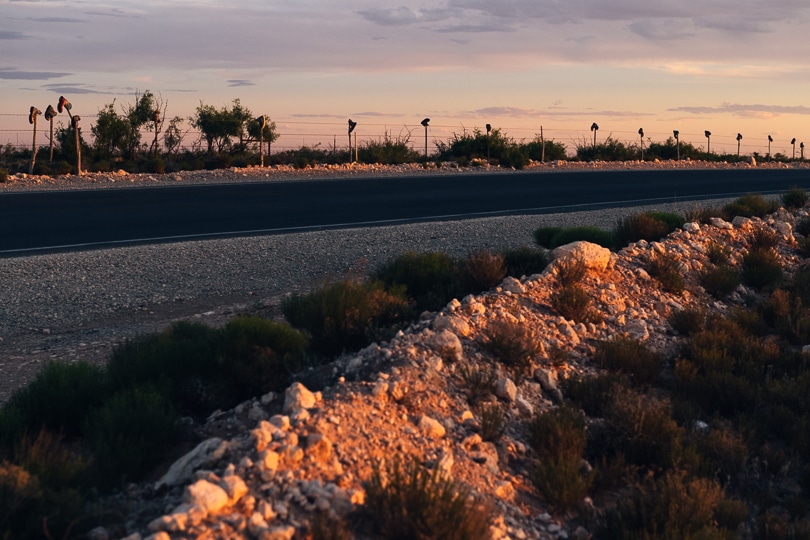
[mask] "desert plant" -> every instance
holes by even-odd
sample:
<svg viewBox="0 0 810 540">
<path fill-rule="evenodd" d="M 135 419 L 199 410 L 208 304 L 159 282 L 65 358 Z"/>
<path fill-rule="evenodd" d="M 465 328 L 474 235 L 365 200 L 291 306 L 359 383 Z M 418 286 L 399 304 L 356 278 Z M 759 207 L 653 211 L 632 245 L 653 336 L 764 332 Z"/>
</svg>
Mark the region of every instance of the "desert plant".
<svg viewBox="0 0 810 540">
<path fill-rule="evenodd" d="M 708 266 L 702 269 L 699 275 L 699 280 L 702 287 L 710 294 L 716 298 L 723 299 L 735 291 L 742 281 L 741 271 L 724 264 L 714 266 Z"/>
<path fill-rule="evenodd" d="M 672 471 L 657 479 L 650 479 L 630 495 L 620 501 L 618 505 L 608 513 L 604 528 L 599 536 L 610 539 L 631 538 L 643 538 L 651 540 L 663 539 L 690 539 L 721 540 L 729 536 L 730 531 L 721 528 L 716 525 L 716 514 L 720 505 L 724 499 L 724 492 L 717 483 L 706 479 L 688 478 L 683 471 Z"/>
<path fill-rule="evenodd" d="M 613 388 L 610 402 L 607 407 L 605 416 L 608 428 L 613 433 L 612 442 L 616 447 L 608 450 L 622 453 L 629 463 L 653 469 L 668 468 L 678 465 L 684 466 L 681 462 L 685 457 L 683 442 L 684 431 L 672 417 L 671 404 L 669 400 L 623 386 L 618 385 Z"/>
<path fill-rule="evenodd" d="M 458 370 L 463 382 L 465 392 L 471 406 L 475 406 L 483 400 L 487 398 L 492 392 L 497 378 L 494 370 L 470 363 L 460 363 Z"/>
<path fill-rule="evenodd" d="M 454 298 L 460 296 L 462 290 L 459 265 L 452 257 L 443 253 L 420 253 L 409 251 L 398 256 L 381 266 L 372 274 L 373 278 L 381 281 L 388 288 L 404 285 L 406 294 L 415 301 L 417 310 L 422 311 L 434 311 L 440 309 Z"/>
<path fill-rule="evenodd" d="M 566 319 L 578 322 L 598 322 L 599 318 L 597 314 L 592 311 L 590 304 L 591 299 L 588 293 L 582 288 L 576 285 L 564 286 L 553 292 L 550 298 L 551 308 L 558 314 Z"/>
<path fill-rule="evenodd" d="M 614 235 L 617 246 L 625 246 L 629 244 L 640 240 L 651 241 L 655 241 L 659 240 L 671 232 L 670 228 L 666 220 L 660 219 L 651 213 L 641 213 L 627 216 L 618 220 L 614 228 Z"/>
<path fill-rule="evenodd" d="M 481 419 L 481 436 L 484 441 L 496 442 L 501 438 L 505 431 L 506 427 L 506 408 L 499 403 L 493 403 L 482 406 L 480 413 Z"/>
<path fill-rule="evenodd" d="M 731 253 L 730 248 L 717 242 L 711 241 L 707 247 L 706 252 L 709 262 L 715 265 L 727 264 Z"/>
<path fill-rule="evenodd" d="M 556 260 L 554 264 L 555 277 L 561 287 L 568 287 L 576 285 L 581 282 L 587 274 L 588 269 L 583 259 L 578 257 L 565 257 Z"/>
<path fill-rule="evenodd" d="M 810 197 L 805 189 L 795 186 L 791 186 L 786 192 L 781 195 L 781 200 L 782 204 L 785 208 L 793 210 L 804 207 L 807 203 Z"/>
<path fill-rule="evenodd" d="M 704 324 L 705 318 L 705 314 L 703 310 L 699 309 L 685 309 L 674 311 L 670 316 L 668 321 L 672 328 L 680 334 L 688 336 L 700 330 Z"/>
<path fill-rule="evenodd" d="M 564 510 L 581 501 L 587 494 L 593 482 L 594 472 L 583 472 L 581 463 L 587 442 L 584 417 L 580 411 L 569 406 L 564 406 L 536 416 L 530 423 L 529 428 L 530 445 L 537 454 L 537 458 L 531 477 L 534 484 L 547 500 L 557 508 Z"/>
<path fill-rule="evenodd" d="M 627 380 L 623 375 L 612 373 L 603 373 L 591 376 L 587 376 L 574 373 L 561 380 L 561 387 L 567 398 L 580 407 L 590 417 L 603 417 L 608 406 L 611 401 L 614 389 L 618 385 L 627 385 Z"/>
<path fill-rule="evenodd" d="M 99 475 L 98 480 L 100 484 L 112 487 L 125 480 L 138 480 L 152 467 L 161 461 L 173 444 L 177 433 L 175 426 L 178 416 L 173 407 L 157 391 L 146 389 L 134 389 L 116 394 L 99 409 L 90 414 L 85 425 L 85 429 L 93 450 L 95 467 Z"/>
<path fill-rule="evenodd" d="M 466 292 L 474 294 L 487 290 L 494 287 L 500 283 L 506 275 L 506 270 L 505 261 L 503 255 L 479 249 L 470 252 L 461 264 L 462 274 L 462 279 L 465 285 Z"/>
<path fill-rule="evenodd" d="M 647 348 L 639 341 L 631 338 L 617 337 L 610 340 L 599 341 L 596 346 L 593 358 L 595 363 L 603 368 L 629 376 L 636 382 L 640 384 L 653 384 L 657 380 L 663 365 L 663 356 Z"/>
<path fill-rule="evenodd" d="M 366 500 L 364 507 L 364 515 L 378 537 L 394 540 L 426 539 L 472 540 L 489 538 L 490 510 L 450 478 L 443 476 L 439 467 L 431 471 L 424 469 L 415 459 L 411 459 L 404 467 L 396 459 L 386 467 L 379 466 L 375 467 L 369 480 L 365 482 Z"/>
<path fill-rule="evenodd" d="M 745 284 L 760 289 L 778 284 L 782 280 L 783 271 L 780 263 L 778 254 L 772 249 L 756 248 L 750 248 L 743 257 L 742 266 L 742 280 Z"/>
<path fill-rule="evenodd" d="M 778 209 L 778 204 L 774 201 L 769 201 L 758 194 L 747 194 L 738 198 L 724 206 L 723 210 L 727 218 L 730 219 L 736 216 L 749 217 L 761 217 L 774 212 Z"/>
<path fill-rule="evenodd" d="M 482 348 L 505 366 L 517 381 L 521 380 L 537 355 L 542 351 L 542 344 L 531 328 L 527 325 L 521 324 L 516 320 L 500 319 L 489 324 L 482 333 Z"/>
<path fill-rule="evenodd" d="M 564 229 L 560 227 L 540 227 L 534 231 L 533 235 L 536 245 L 550 249 L 557 246 L 552 246 L 552 238 Z"/>
<path fill-rule="evenodd" d="M 685 287 L 683 276 L 683 265 L 678 258 L 669 253 L 654 255 L 647 266 L 647 270 L 651 276 L 657 279 L 666 291 L 674 294 L 678 294 L 682 293 Z"/>
<path fill-rule="evenodd" d="M 0 168 L 0 183 L 4 183 L 8 181 L 9 173 L 8 169 L 4 168 Z"/>
<path fill-rule="evenodd" d="M 795 232 L 800 234 L 806 236 L 810 235 L 810 217 L 805 217 L 798 220 L 794 228 Z"/>
<path fill-rule="evenodd" d="M 346 350 L 355 350 L 370 343 L 374 337 L 383 338 L 392 335 L 398 323 L 407 319 L 413 309 L 405 298 L 403 288 L 385 289 L 379 281 L 365 282 L 349 277 L 341 281 L 332 283 L 306 294 L 296 294 L 282 301 L 282 311 L 286 319 L 295 327 L 305 330 L 310 334 L 314 351 L 327 356 L 338 354 Z"/>
<path fill-rule="evenodd" d="M 222 355 L 219 360 L 219 375 L 223 392 L 233 406 L 246 399 L 263 394 L 271 390 L 281 390 L 290 384 L 292 374 L 302 369 L 309 340 L 304 334 L 284 323 L 275 322 L 256 316 L 239 316 L 230 320 L 222 329 Z"/>
<path fill-rule="evenodd" d="M 767 249 L 774 248 L 779 245 L 779 235 L 773 230 L 768 227 L 759 227 L 754 230 L 749 239 L 749 248 L 754 249 Z"/>
<path fill-rule="evenodd" d="M 539 274 L 548 266 L 549 262 L 547 255 L 543 251 L 527 247 L 523 247 L 515 249 L 508 249 L 502 252 L 507 271 L 507 275 L 517 278 Z"/>
<path fill-rule="evenodd" d="M 22 428 L 31 433 L 38 433 L 43 426 L 53 433 L 62 433 L 68 437 L 80 436 L 82 423 L 88 412 L 102 403 L 107 395 L 106 382 L 103 369 L 85 362 L 70 364 L 53 362 L 46 365 L 29 385 L 15 391 L 7 404 L 5 409 L 15 411 L 19 416 Z"/>
</svg>

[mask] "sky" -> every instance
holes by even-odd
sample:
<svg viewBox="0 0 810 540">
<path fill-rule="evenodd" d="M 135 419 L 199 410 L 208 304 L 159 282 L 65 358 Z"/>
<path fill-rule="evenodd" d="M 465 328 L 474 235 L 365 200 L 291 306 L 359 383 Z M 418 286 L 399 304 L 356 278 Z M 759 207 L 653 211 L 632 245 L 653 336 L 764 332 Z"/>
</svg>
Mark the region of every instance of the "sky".
<svg viewBox="0 0 810 540">
<path fill-rule="evenodd" d="M 772 152 L 792 153 L 791 138 L 810 144 L 810 4 L 807 0 L 483 0 L 341 0 L 0 0 L 0 143 L 30 144 L 29 106 L 44 109 L 63 95 L 69 99 L 87 134 L 97 112 L 107 103 L 133 103 L 137 94 L 149 89 L 168 104 L 167 116 L 190 117 L 201 102 L 222 108 L 237 98 L 256 115 L 265 114 L 276 122 L 280 136 L 274 148 L 299 148 L 302 144 L 347 145 L 347 119 L 357 121 L 358 140 L 404 137 L 424 146 L 423 118 L 430 117 L 429 138 L 431 143 L 489 123 L 517 140 L 530 140 L 540 132 L 572 149 L 592 139 L 591 123 L 599 124 L 597 135 L 636 143 L 640 127 L 648 140 L 663 141 L 677 128 L 683 140 L 705 148 L 704 130 L 710 130 L 712 151 L 736 153 L 738 133 L 742 134 L 742 153 L 767 153 L 767 135 L 773 136 Z"/>
</svg>

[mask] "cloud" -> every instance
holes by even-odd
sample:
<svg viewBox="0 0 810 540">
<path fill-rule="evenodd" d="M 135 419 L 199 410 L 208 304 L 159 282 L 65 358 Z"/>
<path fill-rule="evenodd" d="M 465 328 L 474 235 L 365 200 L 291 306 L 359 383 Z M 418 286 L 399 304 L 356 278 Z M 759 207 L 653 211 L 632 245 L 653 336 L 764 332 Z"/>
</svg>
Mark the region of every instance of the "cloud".
<svg viewBox="0 0 810 540">
<path fill-rule="evenodd" d="M 22 71 L 12 68 L 4 68 L 0 67 L 0 79 L 11 80 L 45 80 L 63 77 L 71 75 L 71 73 L 54 72 Z"/>
<path fill-rule="evenodd" d="M 630 31 L 642 37 L 655 41 L 662 41 L 679 40 L 696 36 L 694 31 L 689 31 L 675 21 L 655 20 L 646 19 L 632 23 L 627 27 Z"/>
<path fill-rule="evenodd" d="M 368 21 L 385 26 L 403 26 L 412 24 L 420 21 L 420 17 L 418 13 L 407 7 L 403 6 L 393 9 L 373 8 L 359 11 L 356 13 Z"/>
<path fill-rule="evenodd" d="M 695 23 L 697 27 L 713 30 L 720 30 L 732 33 L 769 33 L 773 31 L 770 25 L 760 20 L 752 20 L 745 18 L 711 17 L 713 18 L 696 18 Z"/>
<path fill-rule="evenodd" d="M 783 115 L 810 115 L 810 107 L 804 106 L 793 106 L 750 104 L 731 104 L 725 103 L 718 107 L 698 106 L 691 107 L 687 106 L 668 109 L 671 112 L 682 112 L 699 115 L 731 114 L 742 117 L 761 119 L 765 119 L 772 118 Z"/>
<path fill-rule="evenodd" d="M 89 88 L 85 86 L 68 84 L 49 84 L 42 87 L 48 90 L 62 94 L 72 94 L 76 95 L 83 94 L 109 94 L 113 92 L 100 91 Z"/>
<path fill-rule="evenodd" d="M 238 87 L 255 86 L 255 83 L 251 81 L 243 79 L 231 79 L 227 81 L 229 87 Z"/>
<path fill-rule="evenodd" d="M 19 32 L 13 31 L 0 30 L 0 40 L 22 40 L 29 39 L 32 37 L 25 34 Z"/>
<path fill-rule="evenodd" d="M 71 18 L 59 17 L 28 17 L 26 20 L 42 23 L 81 23 L 88 22 L 84 19 Z"/>
<path fill-rule="evenodd" d="M 436 31 L 440 33 L 478 33 L 501 32 L 514 32 L 515 28 L 500 24 L 480 24 L 476 25 L 470 24 L 465 25 L 456 25 L 436 28 Z"/>
</svg>

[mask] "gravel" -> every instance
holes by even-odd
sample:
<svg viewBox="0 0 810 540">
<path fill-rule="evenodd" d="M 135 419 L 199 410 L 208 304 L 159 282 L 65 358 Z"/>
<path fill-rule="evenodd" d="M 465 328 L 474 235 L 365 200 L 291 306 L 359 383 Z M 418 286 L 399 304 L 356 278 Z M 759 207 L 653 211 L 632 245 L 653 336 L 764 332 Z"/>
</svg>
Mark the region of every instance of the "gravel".
<svg viewBox="0 0 810 540">
<path fill-rule="evenodd" d="M 532 231 L 541 226 L 591 225 L 609 229 L 623 216 L 650 208 L 677 212 L 695 208 L 696 202 L 676 202 L 654 206 L 539 215 L 511 216 L 355 229 L 332 230 L 267 236 L 199 241 L 51 254 L 0 259 L 0 273 L 5 281 L 0 299 L 0 402 L 8 398 L 13 390 L 31 379 L 44 363 L 52 360 L 105 362 L 115 344 L 142 334 L 155 331 L 178 319 L 195 319 L 217 325 L 239 312 L 255 312 L 278 317 L 280 300 L 285 294 L 306 291 L 328 280 L 372 269 L 406 250 L 441 251 L 459 257 L 476 248 L 499 249 L 533 245 Z M 727 202 L 720 200 L 701 203 L 715 205 Z"/>
</svg>

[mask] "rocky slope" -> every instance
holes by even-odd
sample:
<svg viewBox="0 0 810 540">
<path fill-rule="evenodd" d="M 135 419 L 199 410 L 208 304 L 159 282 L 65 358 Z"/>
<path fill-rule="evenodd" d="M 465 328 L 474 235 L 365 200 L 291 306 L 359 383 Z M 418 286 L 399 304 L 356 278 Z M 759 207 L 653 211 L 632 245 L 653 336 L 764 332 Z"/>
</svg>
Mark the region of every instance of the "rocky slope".
<svg viewBox="0 0 810 540">
<path fill-rule="evenodd" d="M 543 274 L 507 280 L 487 293 L 450 302 L 441 312 L 427 314 L 389 342 L 374 345 L 334 362 L 329 385 L 315 394 L 298 382 L 281 395 L 268 394 L 212 416 L 197 430 L 206 440 L 174 464 L 158 482 L 134 486 L 120 499 L 131 506 L 131 514 L 119 530 L 96 529 L 95 537 L 125 537 L 129 540 L 181 538 L 307 538 L 314 515 L 320 512 L 341 516 L 364 502 L 363 484 L 378 461 L 414 457 L 428 468 L 439 468 L 489 502 L 497 512 L 491 528 L 492 538 L 589 538 L 593 532 L 574 524 L 569 514 L 555 514 L 528 480 L 533 452 L 528 448 L 524 422 L 535 413 L 554 407 L 562 397 L 556 381 L 565 374 L 595 372 L 591 359 L 595 341 L 624 335 L 643 340 L 648 347 L 670 355 L 680 340 L 666 320 L 672 312 L 695 306 L 722 313 L 754 292 L 739 287 L 726 304 L 713 300 L 699 285 L 697 274 L 707 263 L 707 248 L 713 241 L 732 248 L 731 263 L 738 266 L 753 229 L 765 227 L 780 235 L 779 256 L 788 274 L 801 263 L 792 226 L 798 216 L 782 210 L 763 220 L 738 218 L 731 223 L 716 219 L 709 225 L 690 223 L 660 242 L 632 244 L 614 254 L 590 244 L 578 244 L 558 253 L 558 259 Z M 497 366 L 499 378 L 493 399 L 507 407 L 506 433 L 496 444 L 481 440 L 480 417 L 473 413 L 460 370 L 470 364 Z M 551 307 L 550 296 L 556 288 L 556 262 L 574 256 L 586 259 L 589 270 L 583 284 L 602 319 L 601 323 L 576 323 L 558 316 Z M 483 348 L 486 330 L 506 320 L 531 331 L 541 346 L 532 361 L 532 377 L 517 382 Z M 669 294 L 645 269 L 652 256 L 667 253 L 681 260 L 687 289 L 679 295 Z M 559 349 L 565 351 L 566 362 L 551 361 Z M 580 510 L 586 512 L 590 501 L 584 500 Z"/>
</svg>

